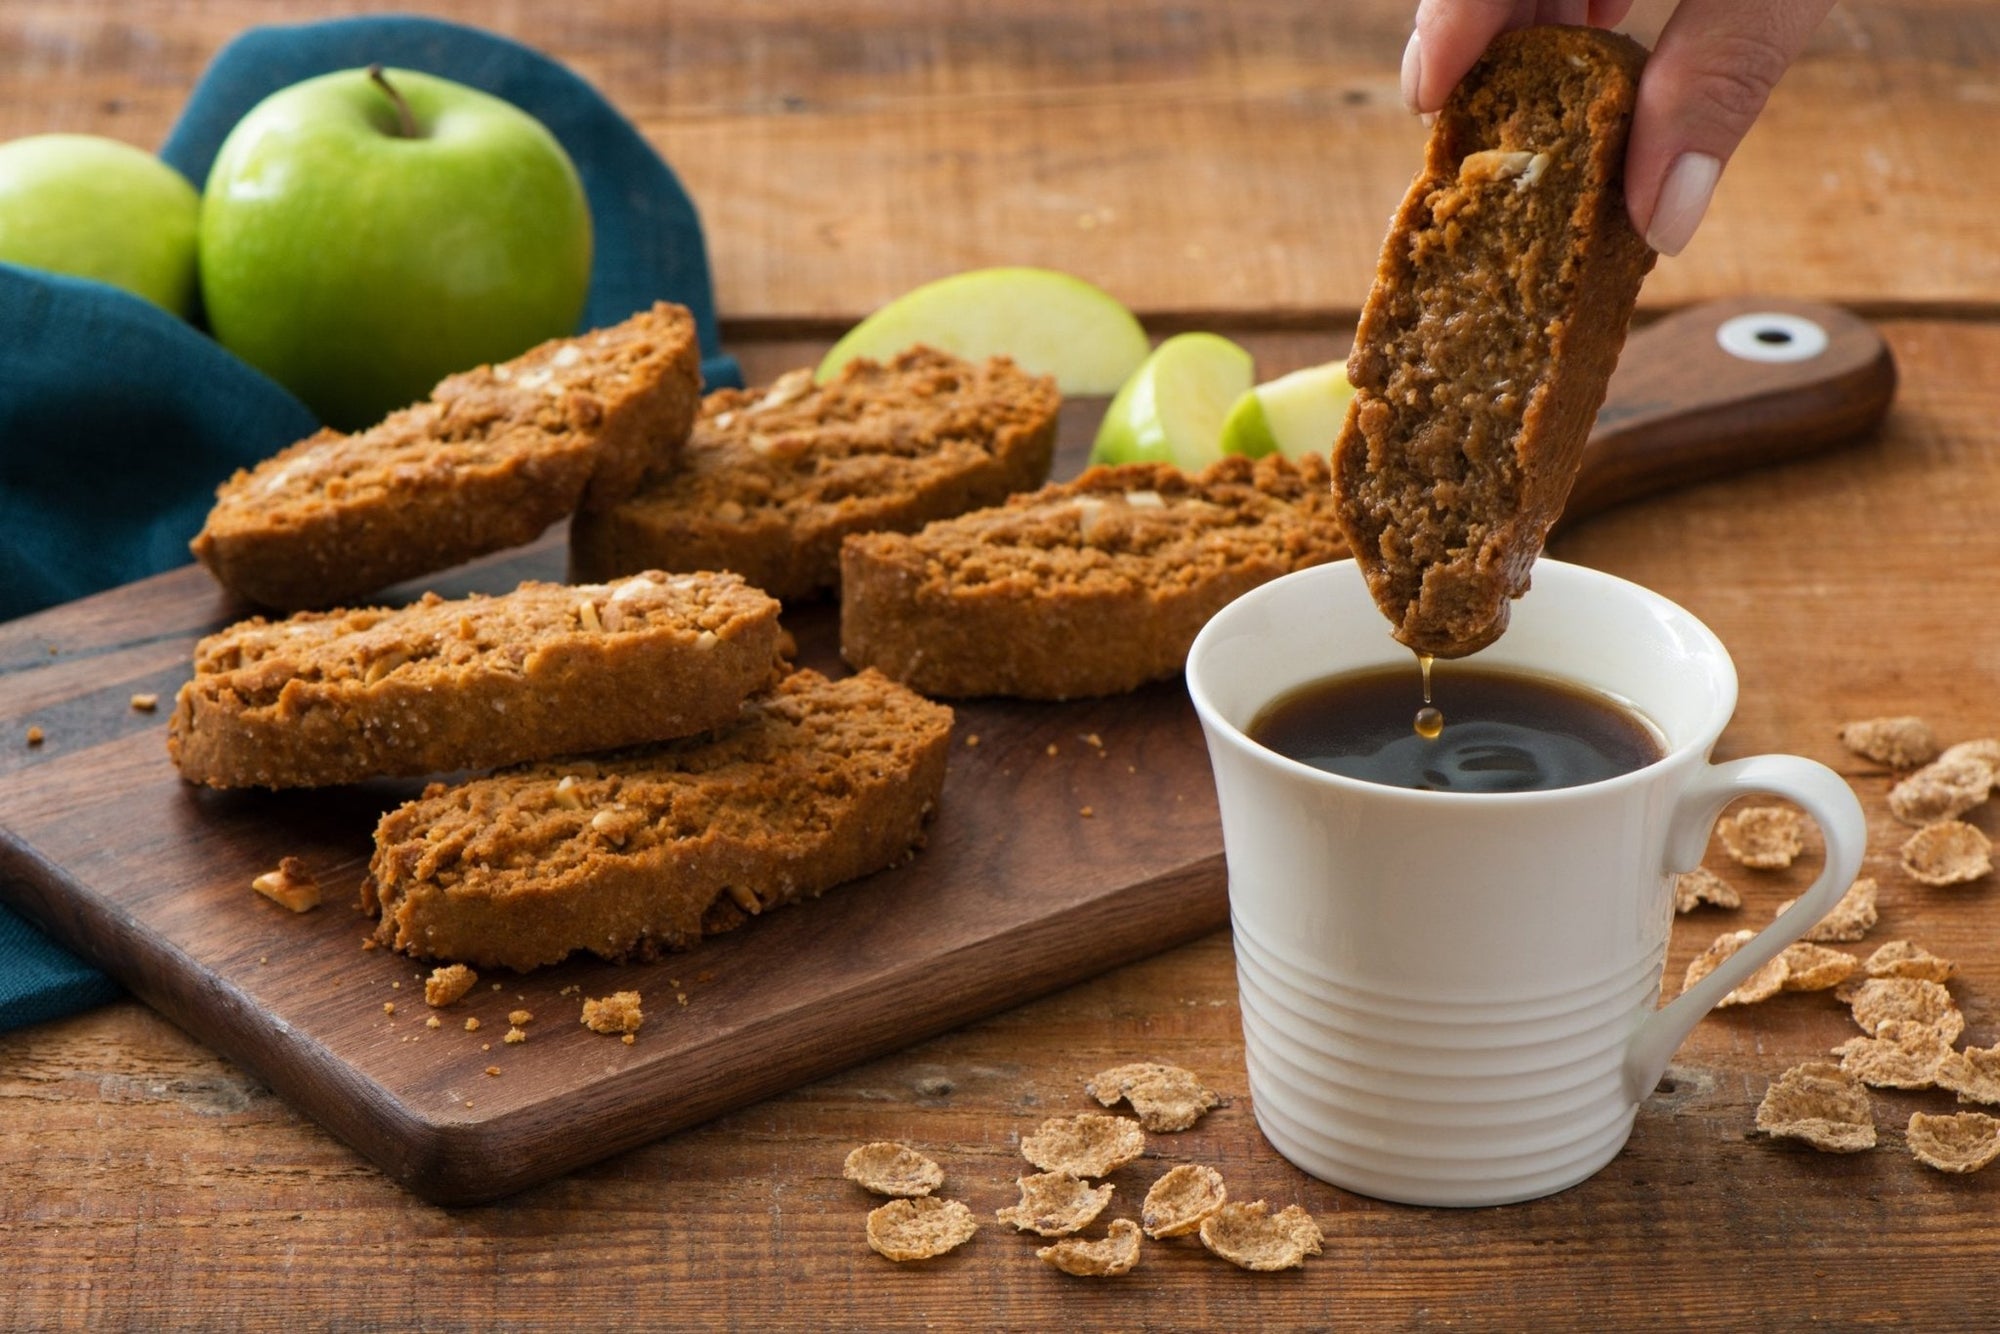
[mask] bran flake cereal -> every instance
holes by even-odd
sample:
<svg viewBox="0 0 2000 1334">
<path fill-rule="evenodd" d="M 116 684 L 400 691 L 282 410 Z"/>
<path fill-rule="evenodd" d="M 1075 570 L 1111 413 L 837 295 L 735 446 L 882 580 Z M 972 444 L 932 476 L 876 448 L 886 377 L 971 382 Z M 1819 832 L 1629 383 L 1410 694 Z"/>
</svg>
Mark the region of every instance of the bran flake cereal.
<svg viewBox="0 0 2000 1334">
<path fill-rule="evenodd" d="M 477 982 L 477 973 L 465 965 L 456 963 L 435 968 L 425 980 L 425 1001 L 432 1008 L 443 1008 L 462 998 Z"/>
<path fill-rule="evenodd" d="M 1957 743 L 1947 748 L 1938 758 L 1942 760 L 1974 759 L 1985 763 L 1995 774 L 1996 782 L 2000 782 L 2000 739 L 1990 738 L 1980 738 Z"/>
<path fill-rule="evenodd" d="M 973 1237 L 978 1226 L 969 1209 L 960 1202 L 929 1196 L 911 1199 L 895 1199 L 871 1211 L 866 1218 L 866 1237 L 871 1248 L 891 1261 L 902 1262 L 934 1258 L 952 1251 Z"/>
<path fill-rule="evenodd" d="M 1793 991 L 1827 990 L 1836 987 L 1859 969 L 1862 965 L 1853 955 L 1821 945 L 1802 941 L 1789 946 L 1777 957 L 1785 966 L 1784 990 Z"/>
<path fill-rule="evenodd" d="M 1182 1164 L 1162 1175 L 1149 1190 L 1142 1204 L 1141 1217 L 1145 1234 L 1156 1239 L 1185 1235 L 1196 1230 L 1204 1220 L 1219 1210 L 1227 1202 L 1227 1191 L 1220 1173 L 1204 1165 Z"/>
<path fill-rule="evenodd" d="M 1144 1132 L 1135 1121 L 1087 1112 L 1070 1118 L 1049 1118 L 1020 1144 L 1024 1158 L 1045 1172 L 1068 1172 L 1081 1177 L 1101 1177 L 1142 1155 L 1145 1147 Z"/>
<path fill-rule="evenodd" d="M 1822 943 L 1851 942 L 1862 940 L 1879 920 L 1877 882 L 1871 877 L 1858 877 L 1830 911 L 1800 938 L 1805 941 Z M 1793 899 L 1781 903 L 1774 912 L 1774 918 L 1781 915 L 1797 902 Z"/>
<path fill-rule="evenodd" d="M 843 1165 L 843 1176 L 873 1194 L 895 1197 L 926 1196 L 943 1182 L 944 1172 L 935 1161 L 903 1144 L 892 1142 L 875 1142 L 856 1148 L 848 1154 Z"/>
<path fill-rule="evenodd" d="M 1823 1152 L 1850 1153 L 1874 1147 L 1876 1136 L 1868 1094 L 1861 1083 L 1838 1066 L 1827 1062 L 1811 1062 L 1788 1069 L 1768 1089 L 1756 1112 L 1756 1128 L 1775 1137 L 1798 1139 Z"/>
<path fill-rule="evenodd" d="M 1154 1063 L 1133 1063 L 1101 1072 L 1085 1085 L 1086 1091 L 1104 1106 L 1111 1107 L 1122 1099 L 1129 1103 L 1145 1130 L 1154 1132 L 1178 1132 L 1192 1127 L 1207 1111 L 1217 1106 L 1220 1099 L 1191 1072 L 1178 1067 Z"/>
<path fill-rule="evenodd" d="M 1678 875 L 1675 886 L 1675 913 L 1686 913 L 1705 903 L 1727 909 L 1739 909 L 1742 905 L 1741 895 L 1735 888 L 1706 868 L 1698 867 L 1692 871 Z"/>
<path fill-rule="evenodd" d="M 1226 1204 L 1199 1224 L 1199 1237 L 1206 1250 L 1242 1268 L 1261 1271 L 1275 1271 L 1301 1266 L 1306 1256 L 1321 1252 L 1322 1233 L 1310 1215 L 1294 1204 L 1275 1214 L 1269 1214 L 1265 1201 Z"/>
<path fill-rule="evenodd" d="M 1051 1237 L 1064 1237 L 1080 1231 L 1097 1218 L 1108 1205 L 1116 1188 L 1109 1184 L 1095 1187 L 1071 1173 L 1056 1171 L 1017 1178 L 1020 1195 L 1019 1203 L 996 1211 L 998 1221 L 1010 1224 L 1018 1230 Z"/>
<path fill-rule="evenodd" d="M 1891 716 L 1849 722 L 1839 729 L 1838 738 L 1849 750 L 1865 758 L 1899 769 L 1912 768 L 1926 763 L 1938 755 L 1938 747 L 1933 732 L 1921 717 L 1913 716 Z"/>
<path fill-rule="evenodd" d="M 1960 1103 L 2000 1104 L 2000 1046 L 1986 1048 L 1969 1048 L 1962 1051 L 1951 1051 L 1941 1060 L 1935 1075 L 1936 1086 L 1955 1092 Z"/>
<path fill-rule="evenodd" d="M 1957 1174 L 1977 1171 L 2000 1157 L 2000 1119 L 1978 1112 L 1935 1115 L 1920 1112 L 1912 1114 L 1906 1130 L 1906 1141 L 1912 1154 L 1919 1161 L 1940 1171 Z"/>
<path fill-rule="evenodd" d="M 1127 1219 L 1117 1219 L 1110 1224 L 1106 1238 L 1093 1241 L 1074 1239 L 1062 1241 L 1036 1250 L 1037 1258 L 1065 1273 L 1081 1277 L 1119 1276 L 1129 1272 L 1139 1263 L 1141 1245 L 1139 1227 Z"/>
<path fill-rule="evenodd" d="M 1717 1008 L 1755 1003 L 1777 995 L 1783 988 L 1788 968 L 1780 956 L 1765 963 L 1717 1003 Z M 1690 962 L 1684 976 L 1683 993 L 1705 978 L 1755 936 L 1756 932 L 1741 930 L 1720 935 L 1708 948 Z"/>
<path fill-rule="evenodd" d="M 1994 770 L 1984 761 L 1966 756 L 1951 760 L 1940 759 L 1915 772 L 1890 789 L 1886 800 L 1892 814 L 1904 824 L 1920 827 L 1954 818 L 1984 803 L 1993 789 Z"/>
<path fill-rule="evenodd" d="M 1836 997 L 1850 1005 L 1856 1023 L 1870 1036 L 1876 1036 L 1882 1023 L 1898 1021 L 1927 1026 L 1936 1030 L 1947 1044 L 1956 1040 L 1963 1031 L 1965 1020 L 1947 989 L 1941 984 L 1923 979 L 1888 977 L 1849 982 L 1836 990 Z"/>
<path fill-rule="evenodd" d="M 1869 977 L 1897 977 L 1916 978 L 1943 984 L 1955 971 L 1955 964 L 1908 940 L 1899 939 L 1886 942 L 1875 950 L 1863 963 L 1862 967 Z"/>
<path fill-rule="evenodd" d="M 1912 877 L 1923 884 L 1940 887 L 1970 882 L 1989 874 L 1992 869 L 1990 840 L 1977 828 L 1955 819 L 1928 825 L 1912 834 L 1900 849 L 1902 865 Z"/>
<path fill-rule="evenodd" d="M 1842 1069 L 1873 1088 L 1922 1089 L 1934 1086 L 1939 1067 L 1951 1050 L 1949 1041 L 1928 1025 L 1900 1020 L 1886 1020 L 1879 1024 L 1875 1036 L 1852 1038 L 1834 1048 Z"/>
<path fill-rule="evenodd" d="M 1745 808 L 1717 822 L 1716 831 L 1729 854 L 1742 865 L 1752 869 L 1768 870 L 1788 868 L 1804 849 L 1804 818 L 1797 810 L 1782 806 L 1754 806 Z"/>
</svg>

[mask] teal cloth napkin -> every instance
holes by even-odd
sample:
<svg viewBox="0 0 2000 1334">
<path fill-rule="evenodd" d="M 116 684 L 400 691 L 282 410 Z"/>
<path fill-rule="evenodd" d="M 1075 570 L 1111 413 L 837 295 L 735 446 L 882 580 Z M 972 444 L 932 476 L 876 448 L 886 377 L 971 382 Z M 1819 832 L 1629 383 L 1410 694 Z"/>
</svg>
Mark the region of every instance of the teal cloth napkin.
<svg viewBox="0 0 2000 1334">
<path fill-rule="evenodd" d="M 0 264 L 0 621 L 182 565 L 221 480 L 317 429 L 318 421 L 293 395 L 198 331 L 136 297 L 101 284 Z M 488 91 L 529 111 L 555 134 L 578 168 L 592 211 L 595 255 L 583 329 L 612 324 L 662 298 L 686 305 L 694 315 L 708 385 L 741 385 L 740 369 L 721 347 L 698 212 L 674 173 L 627 120 L 578 75 L 526 46 L 478 29 L 417 16 L 390 15 L 251 29 L 227 45 L 204 73 L 159 155 L 199 187 L 230 128 L 265 95 L 314 75 L 378 62 L 432 73 Z M 116 994 L 116 986 L 0 906 L 0 1031 L 87 1008 Z"/>
</svg>

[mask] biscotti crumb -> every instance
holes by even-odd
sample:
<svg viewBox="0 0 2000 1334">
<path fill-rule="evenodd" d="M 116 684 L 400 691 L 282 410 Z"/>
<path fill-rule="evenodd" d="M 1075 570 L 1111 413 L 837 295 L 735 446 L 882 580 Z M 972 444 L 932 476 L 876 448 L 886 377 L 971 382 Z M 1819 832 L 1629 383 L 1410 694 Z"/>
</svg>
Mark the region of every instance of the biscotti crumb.
<svg viewBox="0 0 2000 1334">
<path fill-rule="evenodd" d="M 135 693 L 130 698 L 130 705 L 132 709 L 142 712 L 153 712 L 158 706 L 158 695 L 154 693 Z"/>
<path fill-rule="evenodd" d="M 25 736 L 26 744 L 31 747 L 41 746 L 46 738 L 46 734 L 40 726 L 30 725 L 26 730 Z"/>
<path fill-rule="evenodd" d="M 581 1022 L 595 1032 L 633 1034 L 639 1029 L 643 1021 L 640 992 L 632 991 L 621 991 L 600 999 L 584 999 Z"/>
<path fill-rule="evenodd" d="M 500 1067 L 496 1066 L 487 1066 L 484 1072 L 488 1077 L 498 1077 L 502 1072 Z"/>
<path fill-rule="evenodd" d="M 450 1005 L 463 997 L 477 982 L 477 972 L 462 964 L 451 964 L 434 969 L 425 982 L 425 1001 L 432 1007 L 440 1008 Z"/>
<path fill-rule="evenodd" d="M 468 1032 L 475 1032 L 481 1027 L 480 1020 L 476 1017 L 468 1016 L 464 1023 L 464 1030 Z"/>
<path fill-rule="evenodd" d="M 372 937 L 364 937 L 361 942 L 361 949 L 365 952 L 372 952 L 379 948 L 379 943 Z"/>
<path fill-rule="evenodd" d="M 510 1012 L 508 1018 L 510 1024 L 516 1026 L 524 1025 L 532 1021 L 534 1017 L 530 1011 L 523 1009 L 518 1009 Z"/>
<path fill-rule="evenodd" d="M 622 1036 L 621 1040 L 624 1045 L 630 1046 L 635 1044 L 635 1035 L 628 1033 Z"/>
<path fill-rule="evenodd" d="M 1088 805 L 1085 805 L 1080 808 L 1079 813 L 1082 818 L 1092 818 L 1094 815 L 1094 808 Z"/>
<path fill-rule="evenodd" d="M 383 1014 L 393 1016 L 397 1010 L 394 1002 L 384 1002 L 382 1006 Z"/>
<path fill-rule="evenodd" d="M 321 900 L 320 888 L 301 860 L 295 857 L 284 857 L 277 869 L 258 876 L 252 882 L 252 889 L 295 913 L 303 913 L 317 907 Z"/>
<path fill-rule="evenodd" d="M 432 1029 L 440 1029 L 443 1023 L 439 1017 L 432 1015 L 426 1019 L 426 1027 Z"/>
<path fill-rule="evenodd" d="M 517 1045 L 527 1040 L 527 1035 L 524 1030 L 517 1026 L 510 1028 L 504 1036 L 503 1041 L 511 1045 Z"/>
</svg>

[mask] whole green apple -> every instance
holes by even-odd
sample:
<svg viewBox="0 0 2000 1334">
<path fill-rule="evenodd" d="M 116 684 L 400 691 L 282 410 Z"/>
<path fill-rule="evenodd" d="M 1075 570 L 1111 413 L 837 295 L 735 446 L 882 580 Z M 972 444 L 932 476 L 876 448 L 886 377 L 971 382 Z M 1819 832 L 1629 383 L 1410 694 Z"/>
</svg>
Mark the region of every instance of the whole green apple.
<svg viewBox="0 0 2000 1334">
<path fill-rule="evenodd" d="M 325 74 L 274 93 L 250 111 L 224 141 L 208 177 L 200 214 L 200 286 L 210 329 L 223 344 L 291 389 L 331 426 L 353 430 L 421 398 L 447 374 L 514 356 L 542 340 L 574 333 L 588 293 L 592 223 L 576 169 L 552 134 L 528 113 L 480 91 L 418 72 L 373 67 Z"/>
<path fill-rule="evenodd" d="M 141 297 L 185 318 L 192 308 L 196 282 L 196 236 L 199 201 L 194 186 L 158 158 L 123 142 L 91 135 L 47 133 L 0 144 L 0 261 L 106 282 Z"/>
</svg>

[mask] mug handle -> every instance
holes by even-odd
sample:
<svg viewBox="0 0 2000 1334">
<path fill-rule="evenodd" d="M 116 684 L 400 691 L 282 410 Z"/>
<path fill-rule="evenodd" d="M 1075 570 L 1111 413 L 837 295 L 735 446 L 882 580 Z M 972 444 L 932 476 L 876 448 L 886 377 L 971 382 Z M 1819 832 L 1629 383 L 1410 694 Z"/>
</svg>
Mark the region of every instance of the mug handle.
<svg viewBox="0 0 2000 1334">
<path fill-rule="evenodd" d="M 1705 977 L 1645 1020 L 1628 1041 L 1624 1059 L 1625 1090 L 1635 1104 L 1653 1091 L 1673 1055 L 1697 1022 L 1731 991 L 1802 936 L 1840 901 L 1860 870 L 1866 843 L 1867 821 L 1856 795 L 1837 773 L 1816 761 L 1789 755 L 1763 755 L 1707 767 L 1679 798 L 1666 848 L 1669 874 L 1698 866 L 1718 815 L 1729 802 L 1743 795 L 1775 795 L 1796 802 L 1818 825 L 1826 848 L 1819 877 L 1786 911 Z"/>
</svg>

